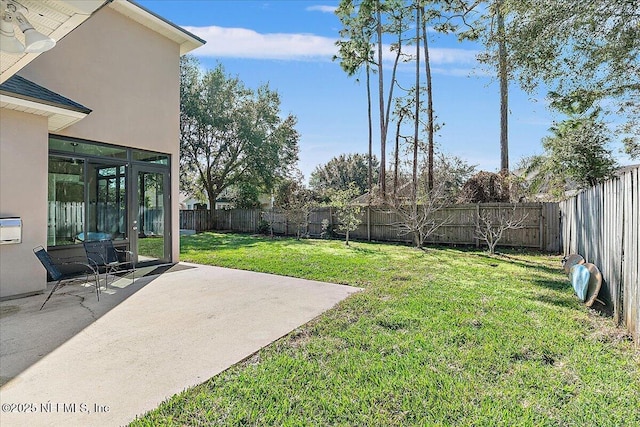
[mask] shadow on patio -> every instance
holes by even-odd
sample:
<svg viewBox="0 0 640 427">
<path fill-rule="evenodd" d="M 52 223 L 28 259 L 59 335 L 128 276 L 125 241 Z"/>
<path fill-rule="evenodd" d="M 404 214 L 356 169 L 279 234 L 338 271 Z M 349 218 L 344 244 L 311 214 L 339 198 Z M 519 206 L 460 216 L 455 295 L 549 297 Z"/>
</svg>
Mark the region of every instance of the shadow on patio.
<svg viewBox="0 0 640 427">
<path fill-rule="evenodd" d="M 0 388 L 0 404 L 5 405 L 29 404 L 28 411 L 4 411 L 1 420 L 8 425 L 121 425 L 158 406 L 162 401 L 187 388 L 203 382 L 316 317 L 360 289 L 353 287 L 253 272 L 192 264 L 178 263 L 159 276 L 151 271 L 133 283 L 125 277 L 115 281 L 97 302 L 93 287 L 64 288 L 39 311 L 44 295 L 1 303 L 5 316 L 0 321 L 2 345 L 2 375 L 11 379 Z"/>
<path fill-rule="evenodd" d="M 48 285 L 47 289 L 43 294 L 0 302 L 0 387 L 84 329 L 163 273 L 178 271 L 193 267 L 181 264 L 167 264 L 139 268 L 135 273 L 135 281 L 131 272 L 115 276 L 110 275 L 108 289 L 104 287 L 104 274 L 100 277 L 101 290 L 100 301 L 97 300 L 93 283 L 67 285 L 56 291 L 43 309 L 38 310 L 53 286 L 53 282 Z"/>
</svg>

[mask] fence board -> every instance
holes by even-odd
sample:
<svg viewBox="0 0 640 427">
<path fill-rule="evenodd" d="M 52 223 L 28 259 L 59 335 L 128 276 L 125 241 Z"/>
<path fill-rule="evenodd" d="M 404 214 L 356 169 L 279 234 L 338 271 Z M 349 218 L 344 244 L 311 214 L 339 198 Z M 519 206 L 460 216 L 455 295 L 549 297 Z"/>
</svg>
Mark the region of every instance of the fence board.
<svg viewBox="0 0 640 427">
<path fill-rule="evenodd" d="M 585 257 L 586 261 L 593 263 L 601 270 L 603 277 L 603 286 L 599 297 L 612 307 L 615 321 L 624 324 L 633 336 L 636 343 L 640 346 L 640 255 L 640 192 L 639 187 L 640 167 L 636 167 L 604 183 L 583 191 L 574 197 L 560 203 L 562 227 L 562 241 L 565 255 L 572 253 L 578 253 Z"/>
<path fill-rule="evenodd" d="M 540 221 L 544 238 L 543 245 L 544 250 L 551 252 L 557 252 L 561 246 L 560 245 L 560 235 L 558 231 L 560 230 L 560 222 L 559 207 L 557 203 L 543 203 L 542 217 Z"/>
<path fill-rule="evenodd" d="M 198 232 L 212 230 L 214 227 L 210 210 L 180 210 L 180 229 L 194 230 Z"/>
<path fill-rule="evenodd" d="M 521 229 L 507 230 L 500 246 L 528 247 L 557 252 L 560 248 L 560 222 L 557 204 L 548 203 L 544 204 L 538 203 L 510 204 L 488 203 L 449 206 L 435 213 L 435 218 L 444 224 L 427 240 L 427 244 L 448 244 L 471 245 L 478 244 L 475 232 L 478 213 L 496 216 L 501 211 L 515 208 L 516 215 L 526 217 Z M 269 220 L 275 234 L 293 235 L 296 231 L 294 226 L 290 224 L 284 212 L 276 211 L 263 212 L 250 209 L 234 209 L 230 210 L 218 210 L 213 213 L 205 210 L 184 210 L 180 212 L 180 227 L 200 231 L 215 229 L 245 232 L 257 232 L 261 220 Z M 399 233 L 399 217 L 393 210 L 378 207 L 362 208 L 361 215 L 362 224 L 349 235 L 354 239 L 399 242 L 412 242 L 413 236 Z M 324 231 L 323 220 L 329 224 L 328 230 L 337 231 L 337 220 L 330 207 L 317 207 L 310 212 L 305 234 L 319 238 Z"/>
<path fill-rule="evenodd" d="M 640 210 L 638 183 L 640 167 L 624 175 L 625 205 L 625 225 L 630 228 L 627 236 L 623 236 L 624 243 L 623 262 L 627 263 L 627 268 L 623 268 L 623 306 L 622 310 L 624 322 L 635 335 L 636 339 L 640 341 L 640 331 L 637 330 L 640 326 L 640 288 L 638 284 L 639 278 L 639 243 L 640 237 L 638 229 Z"/>
<path fill-rule="evenodd" d="M 68 243 L 73 243 L 77 235 L 82 232 L 84 228 L 84 202 L 68 202 L 50 201 L 48 204 L 48 244 L 53 245 L 62 245 Z"/>
</svg>

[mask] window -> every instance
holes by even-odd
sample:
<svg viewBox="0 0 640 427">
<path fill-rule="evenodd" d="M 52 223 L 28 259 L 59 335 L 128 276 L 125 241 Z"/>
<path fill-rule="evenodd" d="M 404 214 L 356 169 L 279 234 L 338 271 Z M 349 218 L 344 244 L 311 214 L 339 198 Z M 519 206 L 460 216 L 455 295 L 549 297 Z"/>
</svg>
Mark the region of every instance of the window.
<svg viewBox="0 0 640 427">
<path fill-rule="evenodd" d="M 127 160 L 127 152 L 126 148 L 110 146 L 60 138 L 51 137 L 49 140 L 49 150 L 69 153 L 75 155 L 84 155 L 113 158 Z"/>
<path fill-rule="evenodd" d="M 139 150 L 132 150 L 132 160 L 164 165 L 168 165 L 168 156 L 165 154 L 143 151 Z"/>
<path fill-rule="evenodd" d="M 77 236 L 84 231 L 84 163 L 81 159 L 71 158 L 50 157 L 48 172 L 48 232 L 47 245 L 51 246 L 73 244 Z"/>
<path fill-rule="evenodd" d="M 110 165 L 89 161 L 87 169 L 88 195 L 88 212 L 87 231 L 89 240 L 111 239 L 116 240 L 127 239 L 127 214 L 126 169 L 125 165 Z"/>
<path fill-rule="evenodd" d="M 86 240 L 112 239 L 117 240 L 129 240 L 129 221 L 141 221 L 145 235 L 160 236 L 164 234 L 164 212 L 162 208 L 165 198 L 164 185 L 161 180 L 164 173 L 168 173 L 169 155 L 55 136 L 50 136 L 49 143 L 48 197 L 49 206 L 47 246 L 52 247 L 79 244 Z M 145 164 L 159 171 L 145 173 L 142 182 L 134 181 L 140 177 L 131 176 L 132 164 L 139 166 Z M 141 187 L 143 196 L 130 194 L 137 186 Z M 135 215 L 136 206 L 146 213 L 144 218 Z"/>
</svg>

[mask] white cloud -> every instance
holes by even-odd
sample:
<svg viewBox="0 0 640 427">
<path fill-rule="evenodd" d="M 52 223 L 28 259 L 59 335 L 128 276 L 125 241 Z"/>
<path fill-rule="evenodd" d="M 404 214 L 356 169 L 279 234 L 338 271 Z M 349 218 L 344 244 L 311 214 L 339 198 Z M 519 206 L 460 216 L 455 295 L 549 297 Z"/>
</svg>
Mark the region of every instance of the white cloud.
<svg viewBox="0 0 640 427">
<path fill-rule="evenodd" d="M 435 74 L 439 74 L 452 76 L 463 77 L 468 77 L 473 74 L 473 69 L 457 68 L 450 68 L 452 69 L 440 67 L 432 67 L 431 72 Z"/>
<path fill-rule="evenodd" d="M 461 77 L 478 77 L 487 78 L 496 77 L 488 71 L 477 68 L 464 68 L 452 67 L 448 68 L 444 67 L 432 67 L 431 69 L 432 73 L 450 76 Z"/>
<path fill-rule="evenodd" d="M 432 73 L 437 74 L 459 77 L 468 77 L 473 76 L 484 77 L 491 76 L 477 66 L 478 64 L 476 58 L 478 51 L 461 49 L 447 48 L 430 48 L 429 53 Z M 403 73 L 415 73 L 415 62 L 403 63 L 401 62 L 398 67 L 398 72 Z M 385 55 L 384 66 L 384 70 L 391 70 L 393 66 L 394 54 L 390 52 Z M 422 64 L 421 68 L 425 67 Z"/>
<path fill-rule="evenodd" d="M 476 63 L 476 58 L 478 51 L 473 50 L 449 48 L 429 48 L 429 54 L 431 62 L 435 64 L 472 64 Z"/>
<path fill-rule="evenodd" d="M 207 41 L 207 44 L 195 51 L 195 55 L 202 56 L 237 58 L 299 60 L 324 59 L 329 61 L 337 52 L 334 39 L 309 34 L 291 33 L 270 33 L 262 34 L 250 29 L 240 28 L 230 28 L 214 26 L 204 27 L 189 27 L 184 28 Z"/>
<path fill-rule="evenodd" d="M 334 38 L 301 33 L 259 33 L 253 30 L 244 28 L 232 28 L 215 26 L 201 27 L 193 27 L 185 26 L 184 28 L 207 41 L 205 45 L 194 52 L 198 56 L 225 58 L 267 59 L 313 61 L 330 61 L 338 52 Z M 475 65 L 477 51 L 473 50 L 449 48 L 430 48 L 430 55 L 431 63 L 436 66 L 453 65 L 460 66 L 465 64 L 465 69 Z M 389 45 L 384 45 L 385 68 L 392 64 L 395 54 L 390 51 Z"/>
<path fill-rule="evenodd" d="M 306 8 L 307 11 L 317 11 L 325 13 L 333 13 L 335 12 L 337 8 L 336 6 L 318 5 L 314 5 Z"/>
</svg>

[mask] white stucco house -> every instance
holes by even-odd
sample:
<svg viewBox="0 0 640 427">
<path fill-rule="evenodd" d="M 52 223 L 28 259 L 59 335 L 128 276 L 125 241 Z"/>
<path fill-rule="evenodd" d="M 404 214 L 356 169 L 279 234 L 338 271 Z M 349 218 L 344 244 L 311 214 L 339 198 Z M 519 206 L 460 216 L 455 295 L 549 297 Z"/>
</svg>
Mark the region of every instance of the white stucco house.
<svg viewBox="0 0 640 427">
<path fill-rule="evenodd" d="M 179 251 L 178 199 L 179 159 L 179 57 L 205 44 L 203 40 L 129 0 L 18 0 L 17 5 L 36 31 L 55 40 L 55 46 L 44 52 L 12 52 L 13 37 L 27 47 L 26 31 L 6 17 L 6 8 L 17 7 L 13 0 L 1 0 L 3 19 L 0 64 L 0 221 L 11 218 L 11 224 L 21 224 L 20 241 L 5 241 L 0 244 L 0 299 L 43 292 L 46 287 L 46 273 L 32 252 L 33 248 L 44 245 L 53 256 L 65 256 L 81 252 L 84 239 L 111 238 L 115 244 L 131 250 L 136 258 L 154 262 L 177 262 Z M 146 239 L 153 239 L 160 252 L 145 255 Z"/>
<path fill-rule="evenodd" d="M 180 192 L 180 209 L 184 210 L 205 209 L 211 209 L 208 200 L 201 200 L 186 192 Z M 215 205 L 216 210 L 222 209 L 223 210 L 236 208 L 233 198 L 233 190 L 225 190 L 217 199 Z M 261 209 L 272 209 L 274 206 L 274 197 L 271 195 L 266 193 L 262 193 L 258 195 L 258 200 Z"/>
</svg>

